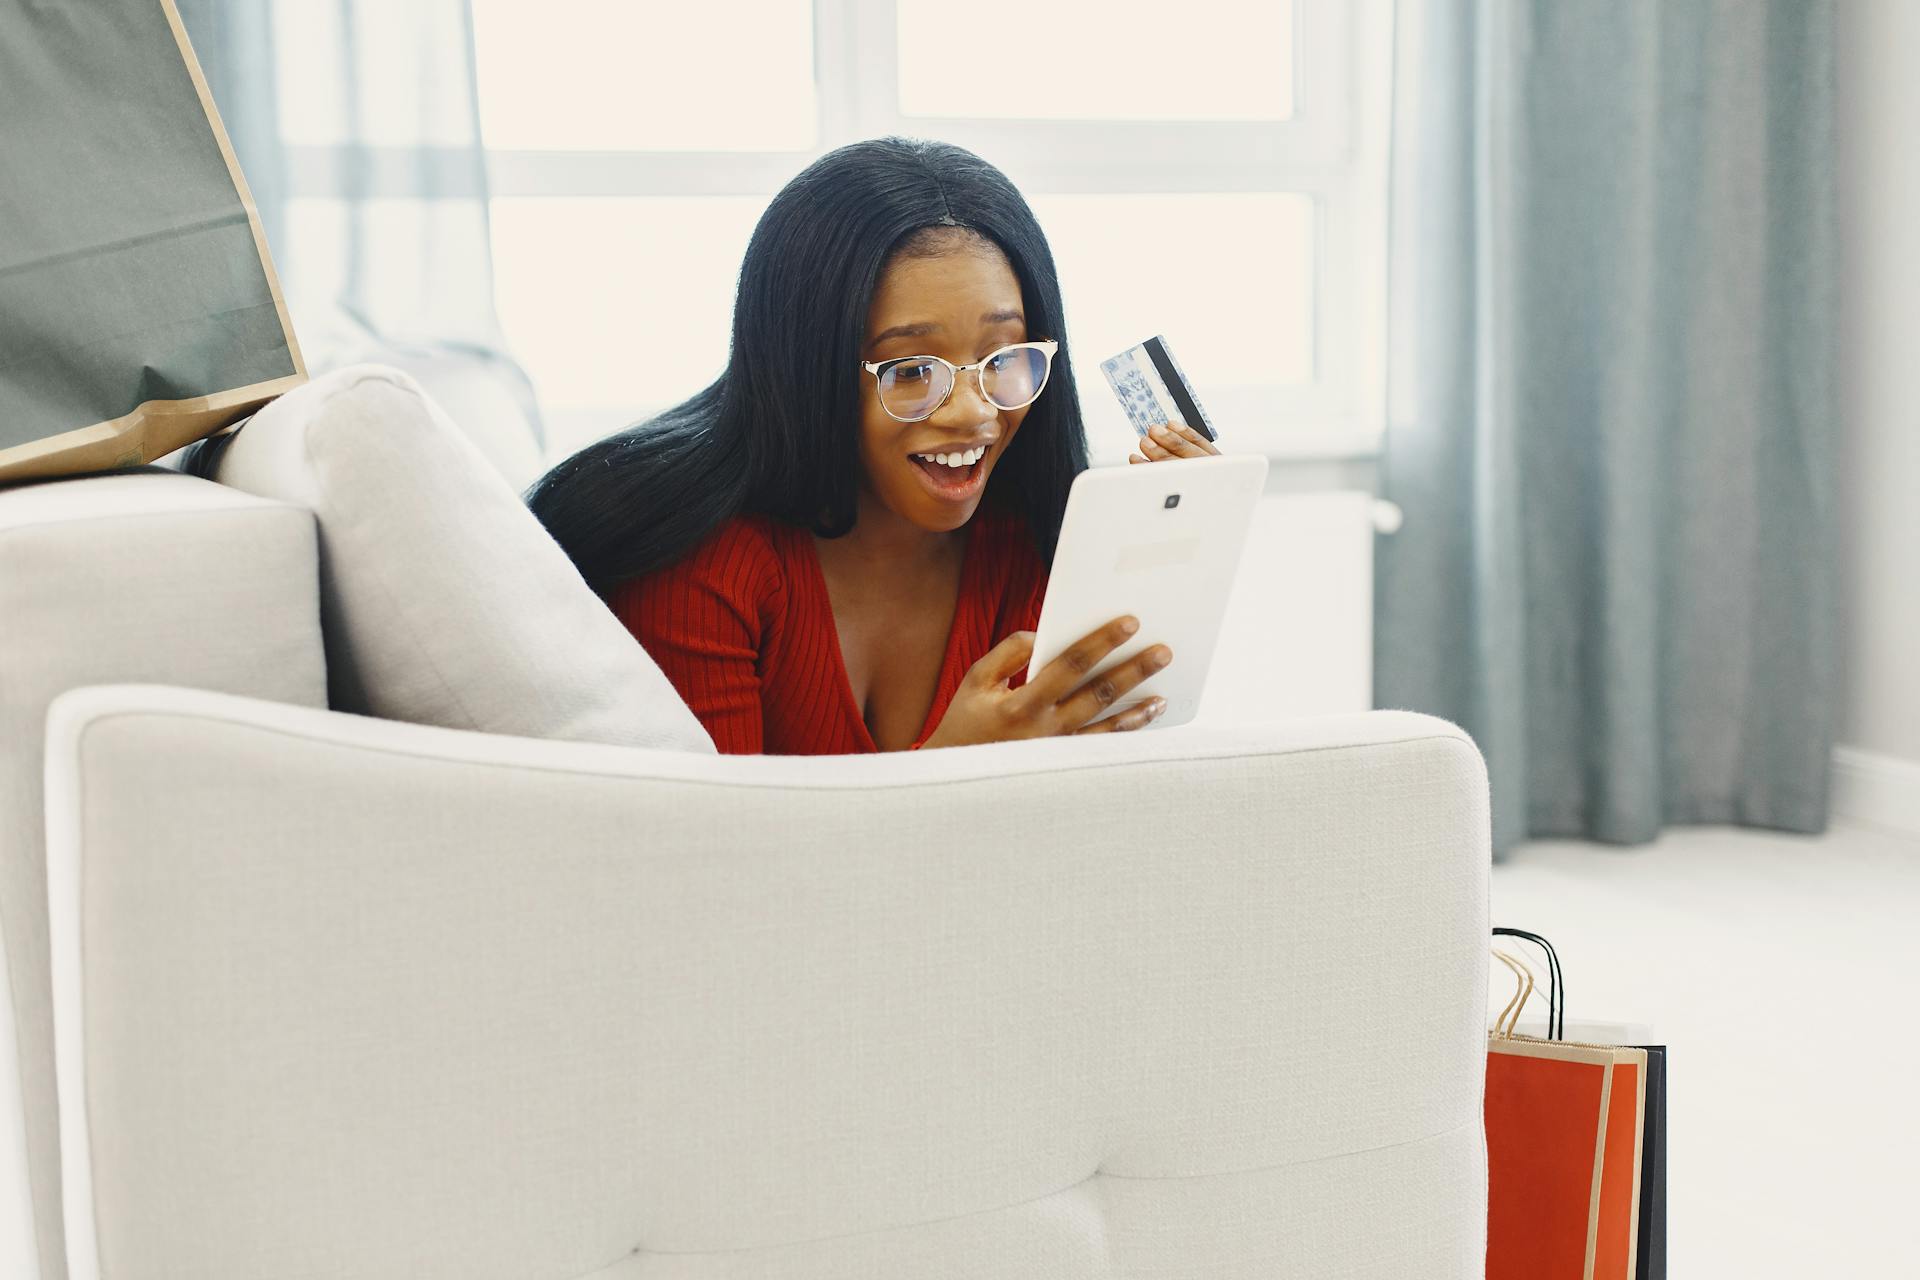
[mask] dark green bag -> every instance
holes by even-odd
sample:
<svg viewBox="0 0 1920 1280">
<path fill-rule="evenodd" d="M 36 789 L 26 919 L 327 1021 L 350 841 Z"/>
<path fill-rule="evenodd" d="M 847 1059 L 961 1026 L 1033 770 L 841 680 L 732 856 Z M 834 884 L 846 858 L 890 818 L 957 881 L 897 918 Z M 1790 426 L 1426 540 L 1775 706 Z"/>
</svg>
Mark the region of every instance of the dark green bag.
<svg viewBox="0 0 1920 1280">
<path fill-rule="evenodd" d="M 252 201 L 172 0 L 98 0 L 69 4 L 0 2 L 0 347 L 0 483 L 147 463 L 215 431 L 305 380 L 305 371 Z"/>
</svg>

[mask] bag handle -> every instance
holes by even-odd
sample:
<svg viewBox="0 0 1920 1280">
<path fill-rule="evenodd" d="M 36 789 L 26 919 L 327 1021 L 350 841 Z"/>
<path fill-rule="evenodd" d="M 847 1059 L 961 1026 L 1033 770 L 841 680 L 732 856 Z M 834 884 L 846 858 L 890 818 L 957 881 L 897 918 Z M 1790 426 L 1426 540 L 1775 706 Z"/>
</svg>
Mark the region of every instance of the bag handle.
<svg viewBox="0 0 1920 1280">
<path fill-rule="evenodd" d="M 1492 935 L 1516 937 L 1537 944 L 1546 952 L 1549 964 L 1549 1003 L 1547 1039 L 1557 1040 L 1564 1039 L 1564 1008 L 1565 998 L 1563 977 L 1557 955 L 1551 943 L 1541 935 L 1520 929 L 1496 926 L 1491 929 Z"/>
<path fill-rule="evenodd" d="M 1521 960 L 1495 947 L 1491 954 L 1515 973 L 1517 986 L 1516 994 L 1501 1011 L 1494 1023 L 1494 1035 L 1508 1039 L 1513 1035 L 1519 1014 L 1533 991 L 1535 983 L 1530 970 Z"/>
</svg>

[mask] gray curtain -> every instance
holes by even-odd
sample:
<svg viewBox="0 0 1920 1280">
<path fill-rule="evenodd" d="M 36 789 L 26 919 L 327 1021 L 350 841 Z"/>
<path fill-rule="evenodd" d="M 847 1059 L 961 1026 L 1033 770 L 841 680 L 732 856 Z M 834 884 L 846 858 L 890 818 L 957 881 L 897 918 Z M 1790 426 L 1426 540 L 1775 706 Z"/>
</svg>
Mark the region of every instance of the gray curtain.
<svg viewBox="0 0 1920 1280">
<path fill-rule="evenodd" d="M 176 0 L 182 18 L 260 213 L 310 373 L 368 359 L 400 365 L 449 400 L 472 401 L 456 384 L 478 373 L 497 383 L 518 407 L 534 449 L 545 443 L 532 383 L 508 353 L 494 305 L 486 165 L 480 132 L 471 12 L 465 0 Z M 279 72 L 296 64 L 301 78 L 284 103 Z M 288 139 L 289 115 L 297 112 L 303 137 Z"/>
<path fill-rule="evenodd" d="M 1454 719 L 1475 736 L 1490 764 L 1496 858 L 1527 835 L 1647 842 L 1667 823 L 1734 823 L 1810 832 L 1824 829 L 1835 697 L 1832 4 L 1818 0 L 1401 0 L 1396 30 L 1388 421 L 1381 490 L 1405 510 L 1404 529 L 1381 542 L 1376 605 L 1376 702 Z"/>
</svg>

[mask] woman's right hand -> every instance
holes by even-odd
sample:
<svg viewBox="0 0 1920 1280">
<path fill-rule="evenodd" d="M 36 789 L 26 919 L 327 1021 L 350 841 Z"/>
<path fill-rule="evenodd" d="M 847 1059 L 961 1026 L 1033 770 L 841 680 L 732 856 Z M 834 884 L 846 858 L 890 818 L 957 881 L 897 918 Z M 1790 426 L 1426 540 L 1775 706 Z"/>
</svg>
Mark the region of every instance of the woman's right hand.
<svg viewBox="0 0 1920 1280">
<path fill-rule="evenodd" d="M 1138 621 L 1128 614 L 1090 633 L 1055 658 L 1019 689 L 1008 688 L 1009 682 L 1032 658 L 1034 631 L 1015 631 L 973 665 L 958 687 L 934 733 L 922 745 L 922 749 L 1071 734 L 1127 731 L 1142 727 L 1165 710 L 1165 701 L 1160 697 L 1091 725 L 1116 699 L 1167 665 L 1173 656 L 1168 645 L 1154 645 L 1089 680 L 1085 678 L 1105 657 L 1130 639 Z"/>
</svg>

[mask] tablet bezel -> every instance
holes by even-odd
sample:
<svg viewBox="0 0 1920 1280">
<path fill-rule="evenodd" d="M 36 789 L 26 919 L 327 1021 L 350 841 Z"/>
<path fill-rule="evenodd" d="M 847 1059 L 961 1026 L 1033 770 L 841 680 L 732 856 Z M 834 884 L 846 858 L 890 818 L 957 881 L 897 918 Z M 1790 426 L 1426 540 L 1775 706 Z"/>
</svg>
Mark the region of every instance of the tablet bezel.
<svg viewBox="0 0 1920 1280">
<path fill-rule="evenodd" d="M 1264 492 L 1269 462 L 1260 454 L 1225 454 L 1149 463 L 1090 468 L 1074 477 L 1025 678 L 1028 682 L 1072 644 L 1116 617 L 1130 613 L 1140 618 L 1141 629 L 1096 664 L 1074 687 L 1154 645 L 1166 643 L 1173 649 L 1173 662 L 1121 695 L 1089 724 L 1107 720 L 1156 695 L 1166 698 L 1168 708 L 1144 727 L 1172 727 L 1192 720 L 1199 708 L 1256 507 Z M 1123 557 L 1168 557 L 1145 567 L 1121 569 Z M 1178 503 L 1168 507 L 1166 497 L 1179 494 Z"/>
</svg>

